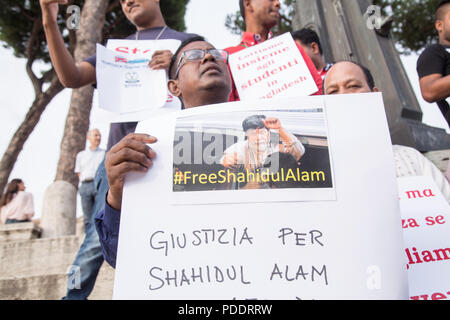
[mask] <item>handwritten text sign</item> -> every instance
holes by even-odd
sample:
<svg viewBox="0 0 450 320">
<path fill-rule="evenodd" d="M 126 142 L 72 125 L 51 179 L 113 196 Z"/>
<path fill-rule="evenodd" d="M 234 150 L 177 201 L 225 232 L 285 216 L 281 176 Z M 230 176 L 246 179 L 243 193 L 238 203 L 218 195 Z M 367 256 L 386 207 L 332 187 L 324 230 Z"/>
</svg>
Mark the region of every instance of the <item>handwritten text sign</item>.
<svg viewBox="0 0 450 320">
<path fill-rule="evenodd" d="M 256 106 L 241 102 L 195 108 L 147 120 L 139 124 L 136 131 L 157 136 L 158 142 L 151 147 L 158 154 L 151 169 L 147 174 L 133 173 L 126 178 L 122 208 L 114 293 L 115 299 L 372 299 L 408 299 L 407 274 L 403 258 L 403 242 L 392 149 L 381 94 L 361 95 L 314 97 L 301 97 L 280 101 L 259 101 Z M 233 198 L 233 203 L 212 203 L 208 196 L 201 204 L 179 204 L 172 201 L 173 193 L 200 194 L 204 191 L 174 188 L 174 174 L 184 174 L 180 182 L 187 179 L 187 169 L 174 170 L 174 133 L 181 130 L 180 123 L 186 124 L 186 119 L 196 118 L 212 127 L 232 128 L 223 113 L 267 114 L 284 110 L 314 110 L 318 105 L 326 108 L 328 131 L 307 124 L 310 116 L 305 115 L 304 125 L 297 131 L 281 116 L 281 123 L 287 132 L 301 135 L 306 152 L 300 159 L 301 165 L 316 164 L 320 154 L 327 146 L 321 137 L 325 131 L 334 172 L 332 182 L 334 197 L 313 197 L 307 200 L 274 201 L 262 196 L 248 203 L 245 195 L 261 192 L 287 192 L 307 193 L 312 186 L 309 181 L 303 188 L 276 189 L 270 184 L 262 188 L 221 188 L 211 180 L 206 191 Z M 207 140 L 199 139 L 200 150 L 209 150 Z M 195 139 L 194 145 L 184 152 L 196 154 Z M 318 193 L 326 190 L 326 185 L 313 189 Z M 371 118 L 370 124 L 361 119 Z M 199 166 L 193 162 L 192 171 Z M 235 139 L 230 139 L 232 143 L 241 143 Z"/>
<path fill-rule="evenodd" d="M 262 99 L 281 98 L 299 96 L 307 96 L 317 92 L 318 88 L 303 58 L 290 34 L 286 33 L 257 45 L 243 50 L 229 56 L 229 65 L 241 100 Z"/>
<path fill-rule="evenodd" d="M 400 195 L 400 201 L 402 216 L 402 226 L 404 231 L 405 251 L 406 256 L 411 300 L 434 300 L 450 298 L 450 207 L 433 180 L 428 177 L 407 177 L 398 179 Z"/>
</svg>

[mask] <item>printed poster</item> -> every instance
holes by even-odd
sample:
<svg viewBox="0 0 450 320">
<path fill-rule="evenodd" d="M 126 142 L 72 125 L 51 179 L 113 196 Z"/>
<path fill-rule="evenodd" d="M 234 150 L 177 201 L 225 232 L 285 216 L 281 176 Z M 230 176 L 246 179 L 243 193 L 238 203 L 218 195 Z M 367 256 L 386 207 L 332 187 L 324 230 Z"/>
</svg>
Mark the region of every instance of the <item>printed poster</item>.
<svg viewBox="0 0 450 320">
<path fill-rule="evenodd" d="M 154 52 L 157 50 L 170 49 L 174 53 L 181 41 L 175 40 L 141 40 L 137 41 L 125 40 L 109 40 L 107 49 L 100 45 L 97 45 L 97 64 L 96 68 L 97 76 L 97 85 L 99 93 L 99 107 L 103 109 L 129 117 L 141 118 L 139 114 L 143 114 L 154 111 L 160 108 L 169 109 L 175 109 L 179 110 L 180 104 L 179 99 L 169 94 L 167 87 L 167 76 L 165 70 L 152 70 L 148 65 Z M 130 47 L 131 43 L 135 46 Z"/>
</svg>

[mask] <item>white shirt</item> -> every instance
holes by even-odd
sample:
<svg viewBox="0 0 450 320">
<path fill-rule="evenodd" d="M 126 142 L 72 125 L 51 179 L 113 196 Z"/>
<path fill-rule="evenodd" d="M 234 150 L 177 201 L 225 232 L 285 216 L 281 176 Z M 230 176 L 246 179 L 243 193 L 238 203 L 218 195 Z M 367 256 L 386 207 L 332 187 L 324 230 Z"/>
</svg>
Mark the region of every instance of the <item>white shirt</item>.
<svg viewBox="0 0 450 320">
<path fill-rule="evenodd" d="M 397 177 L 414 176 L 428 176 L 432 177 L 438 187 L 446 200 L 450 203 L 450 185 L 443 173 L 429 160 L 418 151 L 412 148 L 398 145 L 394 145 L 393 148 L 396 165 Z"/>
<path fill-rule="evenodd" d="M 94 150 L 87 149 L 78 153 L 76 160 L 75 169 L 75 173 L 80 173 L 80 181 L 82 182 L 88 180 L 93 180 L 95 176 L 96 171 L 101 162 L 104 160 L 105 150 L 98 148 Z"/>
<path fill-rule="evenodd" d="M 0 219 L 3 224 L 9 219 L 24 220 L 30 220 L 34 215 L 34 206 L 32 194 L 24 191 L 19 191 L 9 203 L 1 207 L 0 215 Z"/>
</svg>

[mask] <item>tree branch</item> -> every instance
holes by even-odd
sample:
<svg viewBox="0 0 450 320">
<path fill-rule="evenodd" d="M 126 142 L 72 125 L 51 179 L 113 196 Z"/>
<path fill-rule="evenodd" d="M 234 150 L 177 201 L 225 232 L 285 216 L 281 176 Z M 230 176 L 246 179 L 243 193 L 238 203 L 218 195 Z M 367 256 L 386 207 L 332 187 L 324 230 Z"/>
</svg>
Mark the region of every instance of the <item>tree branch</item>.
<svg viewBox="0 0 450 320">
<path fill-rule="evenodd" d="M 34 21 L 32 30 L 27 45 L 26 52 L 27 60 L 26 67 L 26 71 L 32 83 L 35 93 L 36 98 L 42 92 L 42 81 L 33 73 L 32 66 L 36 58 L 39 47 L 39 36 L 42 29 L 42 23 L 41 18 L 34 19 Z"/>
</svg>

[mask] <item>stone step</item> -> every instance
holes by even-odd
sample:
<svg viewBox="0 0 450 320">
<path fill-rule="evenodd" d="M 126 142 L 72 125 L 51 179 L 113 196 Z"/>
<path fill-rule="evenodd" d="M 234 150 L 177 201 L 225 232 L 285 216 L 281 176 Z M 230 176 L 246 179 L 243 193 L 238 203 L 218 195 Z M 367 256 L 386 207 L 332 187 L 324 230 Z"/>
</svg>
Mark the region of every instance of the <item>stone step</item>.
<svg viewBox="0 0 450 320">
<path fill-rule="evenodd" d="M 0 278 L 0 300 L 59 300 L 65 295 L 67 286 L 67 273 L 49 273 L 42 275 L 37 275 L 21 277 L 4 277 Z M 99 273 L 94 289 L 88 300 L 108 300 L 112 299 L 113 286 L 114 280 L 114 269 L 110 267 L 107 263 L 104 263 Z"/>
<path fill-rule="evenodd" d="M 84 235 L 80 236 L 72 236 L 57 238 L 50 238 L 21 241 L 12 241 L 0 242 L 0 277 L 4 278 L 11 277 L 21 277 L 48 274 L 59 274 L 66 273 L 69 267 L 73 262 L 84 238 Z"/>
<path fill-rule="evenodd" d="M 36 225 L 35 223 L 31 222 L 27 222 L 23 223 L 11 224 L 4 225 L 0 224 L 0 242 L 18 241 L 25 240 L 30 240 L 39 238 L 42 232 L 41 228 Z"/>
</svg>

